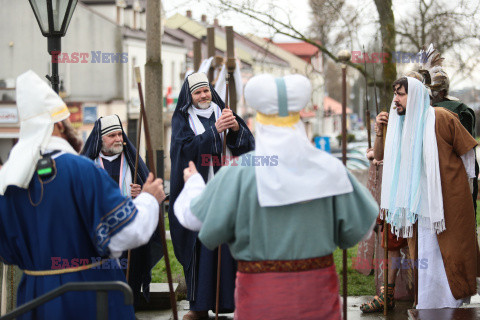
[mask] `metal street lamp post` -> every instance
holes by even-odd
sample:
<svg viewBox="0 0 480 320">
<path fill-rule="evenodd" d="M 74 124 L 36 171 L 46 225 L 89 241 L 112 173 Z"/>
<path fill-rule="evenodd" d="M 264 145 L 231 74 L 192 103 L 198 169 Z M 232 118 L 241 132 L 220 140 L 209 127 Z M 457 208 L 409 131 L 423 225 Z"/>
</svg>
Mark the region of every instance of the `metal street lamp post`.
<svg viewBox="0 0 480 320">
<path fill-rule="evenodd" d="M 61 38 L 65 35 L 67 30 L 78 0 L 29 0 L 31 6 L 42 33 L 42 35 L 48 38 L 48 51 L 52 58 L 52 76 L 47 75 L 46 77 L 51 83 L 53 90 L 58 93 L 59 89 L 58 62 L 58 56 L 61 51 Z"/>
</svg>

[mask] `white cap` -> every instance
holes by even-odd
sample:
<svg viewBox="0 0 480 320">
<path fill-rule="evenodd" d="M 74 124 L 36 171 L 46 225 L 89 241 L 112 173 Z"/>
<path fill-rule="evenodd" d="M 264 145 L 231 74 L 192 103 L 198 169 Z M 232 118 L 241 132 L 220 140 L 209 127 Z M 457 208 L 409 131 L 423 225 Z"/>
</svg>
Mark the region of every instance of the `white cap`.
<svg viewBox="0 0 480 320">
<path fill-rule="evenodd" d="M 310 100 L 312 88 L 309 79 L 304 76 L 298 74 L 288 75 L 280 78 L 276 78 L 270 74 L 263 74 L 252 77 L 245 86 L 245 100 L 249 106 L 262 113 L 268 115 L 278 114 L 282 117 L 281 106 L 286 104 L 287 112 L 298 112 L 306 106 Z"/>
</svg>

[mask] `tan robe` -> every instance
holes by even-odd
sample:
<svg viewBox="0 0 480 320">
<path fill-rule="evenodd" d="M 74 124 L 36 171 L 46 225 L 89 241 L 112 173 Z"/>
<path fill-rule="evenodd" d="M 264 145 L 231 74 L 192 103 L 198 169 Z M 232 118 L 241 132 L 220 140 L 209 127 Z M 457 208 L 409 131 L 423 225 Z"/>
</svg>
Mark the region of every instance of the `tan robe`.
<svg viewBox="0 0 480 320">
<path fill-rule="evenodd" d="M 436 236 L 442 256 L 449 285 L 455 299 L 465 298 L 476 294 L 476 276 L 480 276 L 480 257 L 476 235 L 476 226 L 475 215 L 466 170 L 460 157 L 475 147 L 477 143 L 462 125 L 454 113 L 438 106 L 435 110 L 435 126 L 437 142 L 442 190 L 446 230 Z M 415 258 L 415 249 L 416 233 L 413 238 L 408 239 L 411 256 Z"/>
</svg>

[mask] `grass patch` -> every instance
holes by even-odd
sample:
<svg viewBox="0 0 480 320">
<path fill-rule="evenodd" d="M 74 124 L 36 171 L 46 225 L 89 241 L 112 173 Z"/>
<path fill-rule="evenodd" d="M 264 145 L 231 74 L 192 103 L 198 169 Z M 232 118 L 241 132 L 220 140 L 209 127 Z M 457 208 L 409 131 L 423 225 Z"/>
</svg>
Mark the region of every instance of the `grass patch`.
<svg viewBox="0 0 480 320">
<path fill-rule="evenodd" d="M 480 225 L 480 201 L 478 200 L 475 202 L 477 203 L 476 216 L 476 224 L 478 228 Z"/>
<path fill-rule="evenodd" d="M 183 268 L 179 261 L 176 258 L 174 253 L 172 241 L 167 239 L 167 247 L 169 255 L 170 265 L 172 274 L 173 282 L 178 282 L 180 278 L 184 278 Z M 166 270 L 165 261 L 163 257 L 152 270 L 152 283 L 167 283 L 168 281 Z M 169 230 L 169 222 L 167 217 L 165 220 L 165 226 L 166 230 Z"/>
<path fill-rule="evenodd" d="M 347 292 L 349 296 L 374 295 L 376 294 L 375 289 L 375 282 L 374 275 L 366 276 L 358 272 L 352 268 L 352 257 L 356 257 L 358 244 L 357 246 L 347 249 Z M 339 249 L 336 249 L 333 254 L 339 281 L 340 290 L 340 294 L 344 293 L 343 292 L 342 278 L 343 266 L 342 260 L 343 254 L 343 250 Z"/>
</svg>

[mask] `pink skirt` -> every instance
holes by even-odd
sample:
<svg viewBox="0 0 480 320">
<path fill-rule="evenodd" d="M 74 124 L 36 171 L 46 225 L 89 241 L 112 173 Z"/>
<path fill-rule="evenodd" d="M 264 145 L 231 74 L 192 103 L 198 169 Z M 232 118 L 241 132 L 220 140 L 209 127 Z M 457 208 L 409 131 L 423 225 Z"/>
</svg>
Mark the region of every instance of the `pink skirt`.
<svg viewBox="0 0 480 320">
<path fill-rule="evenodd" d="M 294 272 L 277 272 L 247 273 L 237 272 L 235 295 L 236 310 L 234 320 L 287 320 L 300 319 L 305 320 L 332 319 L 339 320 L 341 316 L 341 305 L 339 293 L 338 279 L 334 265 L 325 268 Z"/>
</svg>

